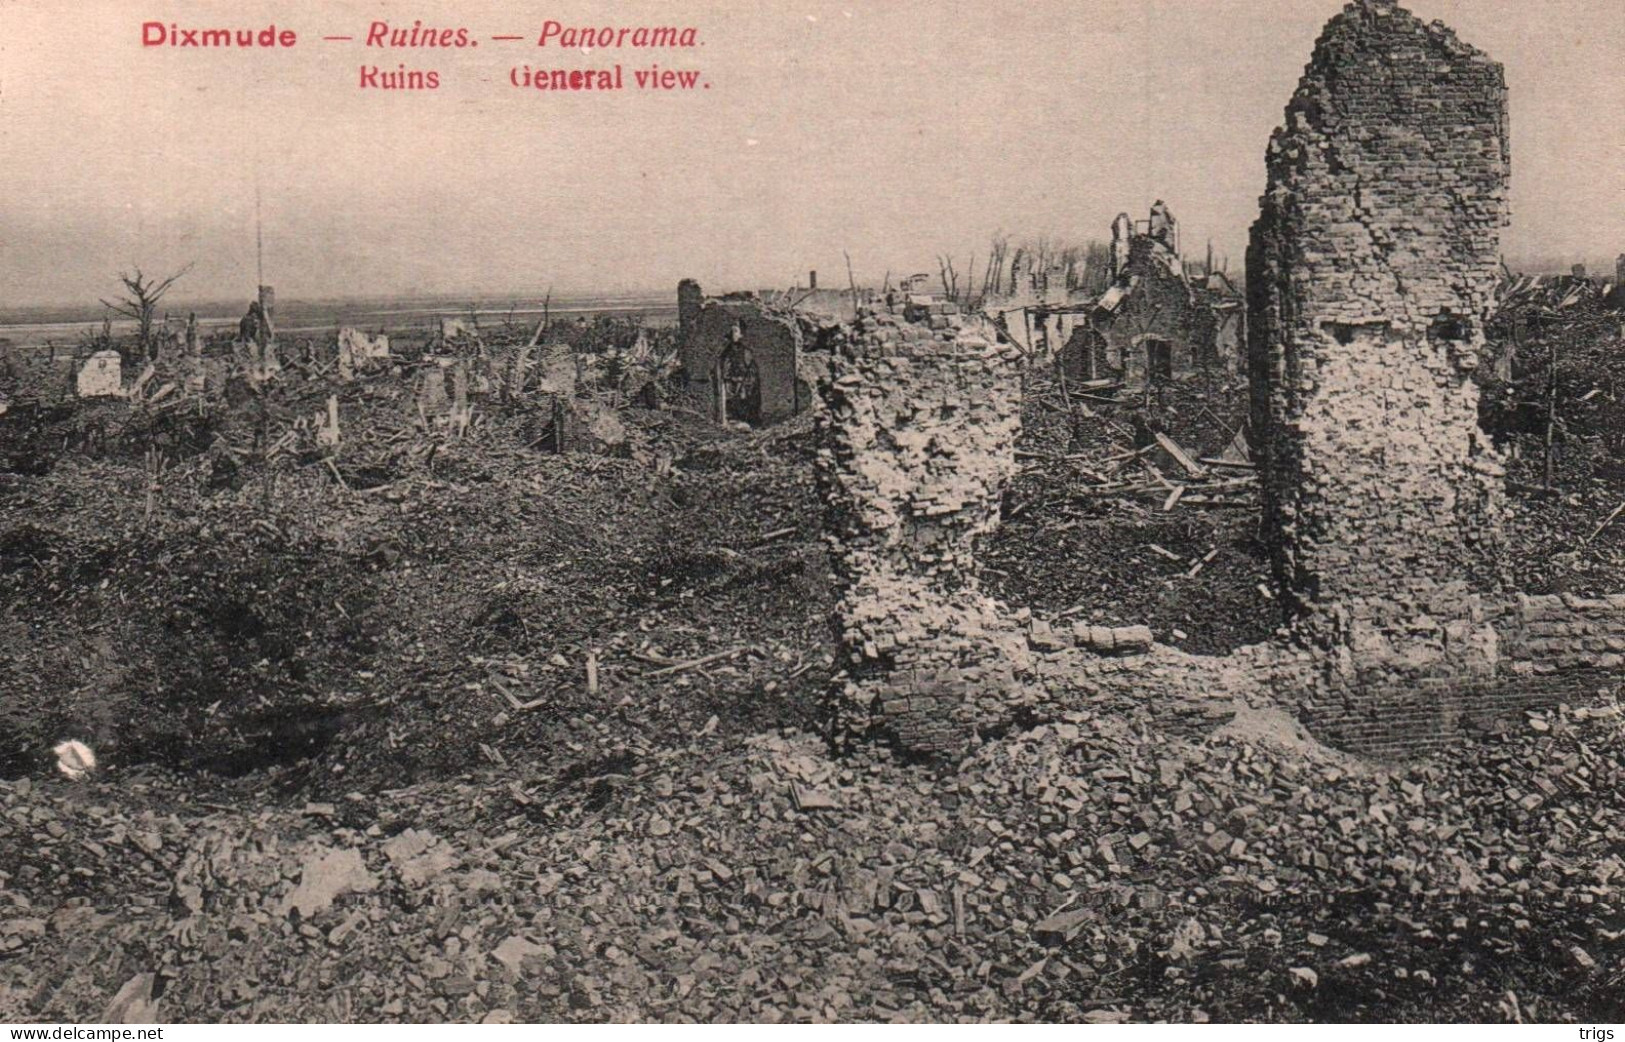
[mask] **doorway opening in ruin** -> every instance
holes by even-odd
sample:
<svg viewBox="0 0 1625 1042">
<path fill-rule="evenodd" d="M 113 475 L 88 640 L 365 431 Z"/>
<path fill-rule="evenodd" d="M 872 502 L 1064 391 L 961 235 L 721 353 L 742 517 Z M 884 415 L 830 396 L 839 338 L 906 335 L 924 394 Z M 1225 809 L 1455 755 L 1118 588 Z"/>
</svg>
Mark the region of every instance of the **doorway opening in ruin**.
<svg viewBox="0 0 1625 1042">
<path fill-rule="evenodd" d="M 1171 380 L 1173 376 L 1173 345 L 1171 341 L 1162 338 L 1148 337 L 1143 342 L 1146 353 L 1148 378 L 1152 380 Z"/>
<path fill-rule="evenodd" d="M 761 417 L 760 375 L 758 366 L 751 350 L 740 343 L 734 343 L 718 357 L 713 382 L 716 393 L 716 420 L 721 421 L 738 421 L 753 425 L 760 423 Z"/>
</svg>

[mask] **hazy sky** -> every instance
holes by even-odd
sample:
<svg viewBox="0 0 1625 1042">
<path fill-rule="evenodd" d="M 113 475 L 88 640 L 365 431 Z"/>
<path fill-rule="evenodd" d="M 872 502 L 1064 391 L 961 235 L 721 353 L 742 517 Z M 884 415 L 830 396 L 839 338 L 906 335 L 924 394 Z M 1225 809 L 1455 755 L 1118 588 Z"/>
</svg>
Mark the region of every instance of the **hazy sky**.
<svg viewBox="0 0 1625 1042">
<path fill-rule="evenodd" d="M 0 305 L 93 301 L 127 265 L 166 271 L 195 260 L 183 296 L 246 297 L 254 283 L 254 184 L 261 184 L 267 278 L 284 296 L 664 288 L 691 274 L 711 289 L 789 284 L 816 266 L 824 283 L 845 283 L 842 249 L 850 250 L 860 280 L 934 267 L 937 253 L 984 256 L 993 232 L 1102 238 L 1119 210 L 1141 215 L 1161 196 L 1181 219 L 1188 253 L 1210 237 L 1238 268 L 1264 177 L 1264 147 L 1337 0 L 777 0 L 347 3 L 0 0 Z M 1512 93 L 1515 223 L 1505 242 L 1510 256 L 1602 260 L 1625 249 L 1625 23 L 1616 0 L 1415 0 L 1412 11 L 1447 23 L 1506 65 Z M 699 68 L 708 91 L 550 94 L 509 87 L 510 66 Z M 534 46 L 544 19 L 571 25 L 694 24 L 705 46 L 689 50 L 564 51 Z M 289 52 L 141 48 L 142 21 L 197 27 L 293 27 L 301 41 Z M 361 46 L 371 20 L 467 28 L 481 45 L 464 51 L 391 51 Z M 359 90 L 362 65 L 397 66 L 439 71 L 438 92 Z"/>
</svg>

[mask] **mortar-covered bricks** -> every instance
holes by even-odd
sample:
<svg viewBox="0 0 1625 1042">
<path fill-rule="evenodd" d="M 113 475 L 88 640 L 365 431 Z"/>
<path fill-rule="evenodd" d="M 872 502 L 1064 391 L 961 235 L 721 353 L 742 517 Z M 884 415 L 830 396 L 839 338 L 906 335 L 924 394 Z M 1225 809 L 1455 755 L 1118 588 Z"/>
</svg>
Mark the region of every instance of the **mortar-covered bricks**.
<svg viewBox="0 0 1625 1042">
<path fill-rule="evenodd" d="M 1413 614 L 1404 609 L 1445 586 L 1463 594 L 1496 590 L 1495 554 L 1503 513 L 1503 469 L 1478 425 L 1475 368 L 1499 270 L 1499 235 L 1508 218 L 1507 92 L 1502 68 L 1437 24 L 1428 25 L 1389 2 L 1362 0 L 1330 22 L 1268 151 L 1268 186 L 1249 252 L 1253 415 L 1277 575 L 1305 639 L 1350 650 L 1351 636 L 1369 653 L 1415 657 L 1414 624 L 1424 614 L 1436 621 L 1471 614 L 1469 599 Z M 1339 603 L 1388 600 L 1391 609 L 1351 630 L 1338 619 Z M 1390 631 L 1393 640 L 1375 639 L 1370 629 Z"/>
<path fill-rule="evenodd" d="M 880 729 L 916 752 L 962 751 L 976 730 L 1012 713 L 1025 651 L 1021 630 L 976 586 L 975 542 L 997 524 L 1003 491 L 1016 469 L 1013 447 L 1020 428 L 1021 355 L 979 324 L 944 330 L 899 323 L 891 316 L 865 313 L 855 322 L 849 341 L 835 352 L 828 379 L 820 388 L 828 407 L 820 416 L 819 476 L 828 503 L 827 528 L 839 593 L 834 616 L 847 671 L 836 696 L 842 731 L 865 733 Z"/>
</svg>

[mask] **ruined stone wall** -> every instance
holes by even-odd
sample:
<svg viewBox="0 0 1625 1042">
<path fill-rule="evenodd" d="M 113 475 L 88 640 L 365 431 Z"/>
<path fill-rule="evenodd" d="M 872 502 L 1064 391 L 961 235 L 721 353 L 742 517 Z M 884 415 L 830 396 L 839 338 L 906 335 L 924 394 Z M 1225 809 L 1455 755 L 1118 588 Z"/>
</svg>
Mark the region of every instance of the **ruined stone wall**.
<svg viewBox="0 0 1625 1042">
<path fill-rule="evenodd" d="M 830 506 L 826 525 L 840 594 L 835 615 L 845 662 L 836 703 L 839 733 L 885 732 L 916 753 L 961 752 L 975 732 L 1007 723 L 1019 700 L 1013 678 L 1026 659 L 1022 633 L 977 586 L 974 544 L 997 524 L 1004 487 L 1016 469 L 1013 447 L 1020 425 L 1021 353 L 996 343 L 991 329 L 979 325 L 940 331 L 869 313 L 858 320 L 849 343 L 832 358 L 830 379 L 820 387 L 828 407 L 821 416 L 820 480 Z"/>
<path fill-rule="evenodd" d="M 1437 23 L 1429 26 L 1386 0 L 1360 0 L 1330 22 L 1268 151 L 1268 187 L 1249 250 L 1250 340 L 1254 432 L 1258 435 L 1267 514 L 1282 590 L 1322 641 L 1372 656 L 1411 661 L 1419 649 L 1413 633 L 1449 655 L 1462 638 L 1450 626 L 1464 619 L 1480 630 L 1470 594 L 1494 586 L 1492 560 L 1502 514 L 1502 467 L 1477 423 L 1477 390 L 1472 378 L 1497 282 L 1500 230 L 1507 222 L 1508 140 L 1506 88 L 1502 68 Z"/>
<path fill-rule="evenodd" d="M 680 344 L 686 341 L 693 332 L 695 324 L 704 301 L 704 295 L 700 284 L 692 279 L 682 279 L 678 286 L 678 335 Z"/>
<path fill-rule="evenodd" d="M 1245 311 L 1237 310 L 1211 312 L 1214 362 L 1228 372 L 1236 374 L 1242 367 L 1241 363 L 1245 353 L 1243 345 L 1245 337 Z"/>
<path fill-rule="evenodd" d="M 710 299 L 693 315 L 689 332 L 680 339 L 679 354 L 690 392 L 708 413 L 714 410 L 712 376 L 719 360 L 736 342 L 751 354 L 758 376 L 758 415 L 762 425 L 777 423 L 793 417 L 808 404 L 797 383 L 798 363 L 802 340 L 800 328 L 794 318 L 770 310 L 754 299 Z"/>
<path fill-rule="evenodd" d="M 1197 292 L 1183 275 L 1182 262 L 1163 240 L 1137 234 L 1123 245 L 1117 291 L 1122 297 L 1112 304 L 1104 300 L 1093 316 L 1093 324 L 1104 337 L 1103 367 L 1132 387 L 1141 387 L 1157 379 L 1186 380 L 1203 372 L 1239 369 L 1240 337 L 1244 324 L 1238 310 L 1224 311 L 1215 306 L 1208 291 Z M 1151 355 L 1145 343 L 1152 338 L 1168 345 L 1167 372 L 1161 377 L 1151 369 Z"/>
<path fill-rule="evenodd" d="M 44 402 L 54 402 L 74 397 L 77 373 L 95 349 L 84 344 L 59 344 L 0 345 L 0 374 L 13 394 L 22 399 L 37 399 Z"/>
<path fill-rule="evenodd" d="M 797 378 L 801 338 L 800 329 L 793 318 L 763 312 L 743 315 L 740 326 L 742 342 L 755 359 L 759 376 L 760 414 L 762 424 L 771 424 L 790 419 L 807 404 L 798 397 Z"/>
</svg>

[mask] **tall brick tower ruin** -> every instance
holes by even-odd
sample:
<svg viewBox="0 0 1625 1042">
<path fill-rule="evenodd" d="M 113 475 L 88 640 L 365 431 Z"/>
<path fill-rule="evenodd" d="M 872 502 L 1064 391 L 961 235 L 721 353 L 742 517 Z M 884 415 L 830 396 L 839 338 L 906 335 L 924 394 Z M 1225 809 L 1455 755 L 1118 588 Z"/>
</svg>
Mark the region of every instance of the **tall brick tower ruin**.
<svg viewBox="0 0 1625 1042">
<path fill-rule="evenodd" d="M 1498 271 L 1500 231 L 1508 222 L 1508 102 L 1503 68 L 1439 23 L 1426 24 L 1388 0 L 1358 0 L 1328 24 L 1268 151 L 1268 184 L 1248 254 L 1252 411 L 1277 577 L 1303 642 L 1325 653 L 1345 677 L 1449 675 L 1494 669 L 1496 637 L 1480 598 L 1496 592 L 1494 557 L 1503 509 L 1503 468 L 1478 423 L 1477 368 Z"/>
</svg>

